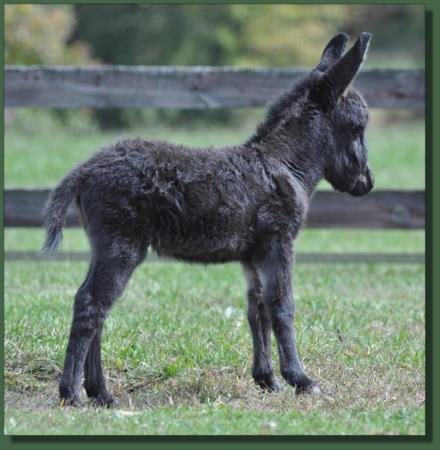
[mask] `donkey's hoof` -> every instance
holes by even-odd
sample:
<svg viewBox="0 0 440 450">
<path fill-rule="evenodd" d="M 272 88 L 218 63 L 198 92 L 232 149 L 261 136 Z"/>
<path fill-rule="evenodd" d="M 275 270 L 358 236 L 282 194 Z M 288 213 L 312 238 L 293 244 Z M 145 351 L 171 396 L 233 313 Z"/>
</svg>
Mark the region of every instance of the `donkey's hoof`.
<svg viewBox="0 0 440 450">
<path fill-rule="evenodd" d="M 82 405 L 78 397 L 76 396 L 70 396 L 66 397 L 60 397 L 60 407 L 65 407 L 69 406 L 74 407 L 81 407 Z"/>
<path fill-rule="evenodd" d="M 295 392 L 296 395 L 305 394 L 319 394 L 321 391 L 319 387 L 317 382 L 313 381 L 314 380 L 306 379 L 308 380 L 301 383 L 297 383 L 296 385 Z"/>
<path fill-rule="evenodd" d="M 92 399 L 92 405 L 96 407 L 114 408 L 115 407 L 119 406 L 119 404 L 118 400 L 113 397 L 112 395 L 108 394 L 109 395 L 100 396 Z"/>
<path fill-rule="evenodd" d="M 262 389 L 271 392 L 277 392 L 281 390 L 282 386 L 281 384 L 276 377 L 272 375 L 273 376 L 269 376 L 258 378 L 254 380 L 257 385 Z"/>
<path fill-rule="evenodd" d="M 72 388 L 70 386 L 63 383 L 64 384 L 60 384 L 59 389 L 60 407 L 68 406 L 79 407 L 81 406 L 80 398 L 79 397 L 79 393 Z"/>
</svg>

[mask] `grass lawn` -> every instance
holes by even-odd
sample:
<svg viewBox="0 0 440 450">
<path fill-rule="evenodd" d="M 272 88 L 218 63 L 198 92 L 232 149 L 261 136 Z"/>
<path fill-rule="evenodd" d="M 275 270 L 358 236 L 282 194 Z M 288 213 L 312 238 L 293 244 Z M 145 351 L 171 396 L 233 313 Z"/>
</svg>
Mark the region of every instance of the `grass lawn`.
<svg viewBox="0 0 440 450">
<path fill-rule="evenodd" d="M 263 114 L 253 111 L 252 118 L 239 128 L 199 127 L 194 129 L 182 127 L 168 128 L 161 126 L 151 126 L 127 131 L 121 134 L 117 132 L 76 131 L 47 127 L 42 123 L 40 128 L 49 130 L 43 133 L 38 129 L 27 132 L 21 128 L 6 128 L 5 139 L 5 184 L 9 187 L 31 186 L 51 187 L 56 183 L 72 168 L 95 152 L 98 148 L 111 143 L 122 136 L 129 137 L 139 136 L 148 139 L 161 139 L 197 147 L 226 145 L 243 142 L 253 133 L 256 124 Z M 380 189 L 390 188 L 397 189 L 423 189 L 425 181 L 424 173 L 425 155 L 424 123 L 420 121 L 384 125 L 380 124 L 381 116 L 373 111 L 371 123 L 367 129 L 367 136 L 369 151 L 369 160 L 375 176 L 375 188 Z M 329 183 L 322 182 L 319 188 L 330 189 Z"/>
<path fill-rule="evenodd" d="M 296 298 L 298 306 L 296 320 L 298 345 L 308 373 L 320 381 L 321 395 L 296 397 L 292 388 L 285 386 L 281 393 L 265 394 L 253 385 L 250 373 L 252 349 L 245 313 L 244 286 L 240 268 L 234 264 L 203 267 L 178 263 L 148 263 L 139 267 L 122 299 L 117 303 L 106 323 L 103 352 L 111 389 L 121 402 L 119 409 L 99 412 L 89 406 L 76 410 L 59 408 L 56 383 L 61 371 L 71 314 L 72 298 L 86 271 L 86 263 L 37 263 L 7 262 L 5 270 L 5 426 L 7 434 L 173 434 L 258 434 L 262 433 L 291 434 L 424 434 L 424 266 L 365 265 L 337 266 L 299 265 L 295 271 Z"/>
<path fill-rule="evenodd" d="M 286 384 L 280 393 L 265 394 L 253 385 L 250 373 L 252 349 L 246 317 L 245 288 L 241 268 L 236 264 L 205 266 L 168 262 L 144 263 L 135 273 L 122 299 L 116 304 L 105 326 L 103 348 L 104 362 L 111 389 L 121 403 L 115 410 L 95 410 L 84 397 L 84 408 L 59 408 L 57 390 L 71 319 L 72 299 L 87 270 L 86 262 L 5 262 L 5 433 L 10 434 L 305 434 L 425 434 L 425 353 L 424 340 L 425 274 L 423 265 L 349 264 L 333 265 L 298 264 L 293 271 L 297 307 L 296 324 L 299 349 L 308 373 L 320 381 L 321 395 L 297 396 Z M 112 142 L 118 135 L 114 133 L 37 130 L 33 132 L 6 127 L 5 146 L 6 187 L 52 186 L 73 166 L 100 146 Z M 424 133 L 422 123 L 380 126 L 374 120 L 369 131 L 370 157 L 378 188 L 424 189 Z M 300 234 L 296 249 L 302 252 L 424 252 L 424 231 L 308 230 Z M 253 124 L 237 129 L 206 128 L 193 130 L 152 127 L 127 133 L 194 145 L 222 145 L 242 141 L 252 132 Z M 5 250 L 38 250 L 43 240 L 43 230 L 6 229 Z M 62 250 L 87 250 L 88 246 L 82 230 L 66 230 Z M 277 368 L 278 362 L 274 345 L 273 359 Z M 328 189 L 325 182 L 319 188 Z"/>
</svg>

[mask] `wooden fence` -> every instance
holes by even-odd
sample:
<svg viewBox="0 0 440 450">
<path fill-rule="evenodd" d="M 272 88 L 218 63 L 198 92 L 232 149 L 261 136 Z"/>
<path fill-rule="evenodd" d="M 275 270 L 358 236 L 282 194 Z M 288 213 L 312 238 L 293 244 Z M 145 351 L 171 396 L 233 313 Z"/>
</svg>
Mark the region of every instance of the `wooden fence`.
<svg viewBox="0 0 440 450">
<path fill-rule="evenodd" d="M 354 197 L 344 194 L 328 191 L 318 191 L 314 197 L 307 217 L 306 226 L 313 228 L 354 228 L 377 229 L 417 229 L 424 228 L 425 222 L 424 195 L 423 191 L 374 191 L 364 197 Z M 5 226 L 24 227 L 42 227 L 41 213 L 49 192 L 49 189 L 7 189 L 4 196 Z M 80 223 L 76 208 L 73 204 L 69 207 L 66 217 L 66 227 L 77 227 Z"/>
<path fill-rule="evenodd" d="M 103 108 L 108 107 L 189 108 L 218 108 L 261 107 L 281 91 L 310 71 L 306 69 L 249 69 L 202 67 L 154 67 L 130 66 L 69 67 L 25 66 L 5 66 L 5 107 L 21 107 L 30 106 L 56 108 L 77 108 L 84 107 Z M 371 70 L 361 72 L 355 80 L 355 84 L 372 108 L 424 108 L 425 99 L 424 78 L 424 70 Z"/>
<path fill-rule="evenodd" d="M 287 88 L 296 80 L 308 73 L 308 69 L 248 69 L 205 67 L 158 67 L 126 66 L 75 67 L 33 66 L 6 66 L 4 76 L 5 107 L 79 108 L 85 107 L 102 108 L 109 107 L 178 108 L 204 109 L 250 107 L 262 107 L 282 90 Z M 374 191 L 364 198 L 353 198 L 345 194 L 320 191 L 314 196 L 306 225 L 315 228 L 385 228 L 416 229 L 425 227 L 425 200 L 424 191 Z M 389 70 L 363 71 L 356 79 L 355 84 L 372 108 L 423 109 L 425 104 L 424 70 Z M 49 191 L 45 189 L 5 189 L 5 226 L 22 227 L 41 227 L 41 210 Z M 70 207 L 67 216 L 67 226 L 78 226 L 78 218 L 75 209 Z M 421 261 L 422 255 L 413 255 L 413 260 Z M 8 255 L 17 259 L 17 253 Z M 326 261 L 326 257 L 320 257 L 320 262 Z M 382 255 L 381 260 L 391 259 Z"/>
</svg>

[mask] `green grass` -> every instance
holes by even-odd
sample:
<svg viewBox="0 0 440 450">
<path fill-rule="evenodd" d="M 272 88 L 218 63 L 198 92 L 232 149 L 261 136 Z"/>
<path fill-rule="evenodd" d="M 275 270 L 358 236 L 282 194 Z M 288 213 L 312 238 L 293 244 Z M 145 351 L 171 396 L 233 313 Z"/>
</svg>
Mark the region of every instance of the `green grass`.
<svg viewBox="0 0 440 450">
<path fill-rule="evenodd" d="M 48 126 L 47 134 L 37 130 L 29 132 L 14 128 L 6 128 L 5 139 L 5 183 L 7 187 L 37 186 L 42 187 L 51 187 L 63 177 L 65 173 L 102 146 L 110 144 L 120 137 L 121 133 L 103 133 L 92 130 L 84 130 L 74 131 L 62 128 L 58 130 Z M 424 138 L 424 123 L 420 121 L 403 124 L 399 123 L 381 124 L 381 114 L 373 112 L 371 124 L 368 129 L 369 159 L 374 172 L 377 189 L 391 188 L 398 189 L 423 189 L 425 181 L 424 172 L 425 143 Z M 168 128 L 159 126 L 152 126 L 123 133 L 127 136 L 139 136 L 149 139 L 163 139 L 196 147 L 225 145 L 242 142 L 253 132 L 256 123 L 261 114 L 254 111 L 251 120 L 238 129 L 207 126 L 194 129 L 181 127 Z M 322 182 L 319 188 L 330 189 L 328 183 Z"/>
<path fill-rule="evenodd" d="M 143 264 L 136 272 L 125 294 L 115 307 L 106 323 L 103 353 L 111 388 L 122 404 L 116 411 L 98 412 L 87 406 L 80 411 L 62 410 L 58 407 L 56 383 L 62 366 L 70 319 L 72 298 L 86 271 L 86 263 L 35 263 L 7 262 L 5 270 L 5 431 L 12 434 L 93 434 L 97 433 L 146 434 L 258 434 L 262 433 L 297 434 L 424 434 L 424 267 L 379 265 L 327 266 L 299 265 L 295 271 L 296 300 L 298 305 L 296 321 L 298 345 L 308 373 L 319 380 L 322 391 L 321 395 L 296 397 L 288 385 L 278 394 L 263 394 L 252 383 L 250 373 L 252 349 L 245 313 L 244 284 L 240 268 L 234 264 L 203 267 L 178 263 Z"/>
<path fill-rule="evenodd" d="M 314 435 L 318 431 L 320 435 L 368 435 L 377 431 L 383 434 L 418 434 L 424 418 L 423 408 L 405 408 L 389 411 L 379 407 L 373 416 L 361 411 L 350 411 L 326 412 L 314 411 L 307 413 L 299 412 L 293 409 L 282 414 L 277 414 L 267 410 L 241 410 L 225 405 L 211 404 L 197 408 L 189 407 L 167 407 L 144 411 L 117 410 L 117 411 L 96 410 L 70 411 L 54 410 L 45 415 L 47 426 L 56 434 L 83 435 L 89 434 L 91 429 L 95 435 L 164 435 L 191 435 L 197 429 L 199 435 L 222 435 L 226 433 L 238 435 Z M 33 412 L 24 415 L 26 424 L 21 423 L 22 417 L 10 417 L 5 426 L 7 434 L 33 433 L 28 430 L 39 430 L 41 426 L 41 414 Z M 353 420 L 352 414 L 357 414 L 357 420 Z"/>
<path fill-rule="evenodd" d="M 145 263 L 136 271 L 125 294 L 115 307 L 106 323 L 103 348 L 105 366 L 111 388 L 122 404 L 115 410 L 108 411 L 92 409 L 86 400 L 82 410 L 62 409 L 58 406 L 57 384 L 62 366 L 71 317 L 72 299 L 88 267 L 85 262 L 5 262 L 5 432 L 12 434 L 424 434 L 424 369 L 424 265 L 321 265 L 299 264 L 294 268 L 294 282 L 297 305 L 296 327 L 300 353 L 309 374 L 320 381 L 322 394 L 296 397 L 288 385 L 277 394 L 262 393 L 253 384 L 250 373 L 252 349 L 245 313 L 245 288 L 241 269 L 237 264 L 204 266 L 167 262 Z M 19 126 L 7 127 L 5 139 L 5 186 L 52 186 L 72 167 L 98 147 L 116 140 L 118 133 L 102 133 L 84 127 L 59 129 L 48 124 L 22 120 Z M 380 125 L 381 115 L 374 113 L 369 133 L 370 157 L 378 188 L 424 189 L 424 132 L 422 122 Z M 424 231 L 311 230 L 304 229 L 295 244 L 297 252 L 424 252 Z M 229 144 L 242 141 L 253 131 L 251 121 L 239 129 L 206 127 L 193 129 L 154 127 L 131 131 L 128 135 L 164 139 L 196 146 Z M 5 250 L 38 250 L 43 240 L 43 230 L 7 229 L 5 233 Z M 82 230 L 67 229 L 62 247 L 65 251 L 88 250 L 88 245 Z M 329 189 L 328 184 L 322 183 L 319 188 Z"/>
<path fill-rule="evenodd" d="M 299 252 L 392 252 L 408 253 L 425 251 L 425 234 L 423 230 L 337 230 L 303 229 L 296 241 L 295 250 Z M 41 229 L 30 229 L 8 228 L 5 232 L 5 250 L 10 251 L 39 251 L 44 240 L 45 230 Z M 64 237 L 60 247 L 60 251 L 89 251 L 89 244 L 82 229 L 66 229 L 63 233 Z"/>
</svg>

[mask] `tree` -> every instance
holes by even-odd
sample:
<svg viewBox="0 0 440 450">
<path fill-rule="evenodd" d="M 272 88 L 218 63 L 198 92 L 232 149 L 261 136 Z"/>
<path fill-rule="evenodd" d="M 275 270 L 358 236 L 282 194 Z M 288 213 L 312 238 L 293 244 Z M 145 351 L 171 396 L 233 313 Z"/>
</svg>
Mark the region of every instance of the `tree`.
<svg viewBox="0 0 440 450">
<path fill-rule="evenodd" d="M 234 18 L 241 23 L 242 33 L 242 38 L 239 50 L 233 55 L 232 62 L 239 65 L 248 66 L 307 66 L 315 64 L 320 56 L 319 52 L 323 43 L 328 41 L 340 28 L 347 14 L 347 6 L 341 5 L 285 5 L 231 5 L 231 12 Z"/>
<path fill-rule="evenodd" d="M 6 4 L 5 9 L 5 64 L 78 64 L 83 65 L 97 62 L 90 58 L 88 45 L 81 41 L 70 44 L 66 43 L 75 23 L 74 9 L 68 5 L 56 5 Z M 54 116 L 58 121 L 65 122 L 70 114 L 65 110 L 52 110 L 47 113 Z M 8 121 L 12 120 L 12 111 L 8 109 L 6 117 Z"/>
<path fill-rule="evenodd" d="M 70 5 L 54 6 L 49 5 L 9 4 L 5 6 L 5 64 L 87 64 L 93 62 L 89 56 L 89 47 L 83 42 L 76 42 L 68 45 L 67 41 L 75 23 L 74 11 Z"/>
<path fill-rule="evenodd" d="M 368 62 L 369 66 L 378 65 L 387 67 L 394 66 L 401 68 L 405 66 L 424 66 L 425 24 L 425 9 L 423 5 L 399 5 L 357 5 L 349 8 L 345 24 L 347 31 L 354 34 L 367 30 L 373 32 L 373 40 L 374 52 L 370 56 Z"/>
<path fill-rule="evenodd" d="M 182 65 L 221 65 L 229 63 L 231 52 L 235 50 L 240 39 L 240 23 L 230 14 L 230 5 L 150 5 L 126 4 L 124 5 L 76 5 L 77 24 L 70 41 L 84 40 L 90 43 L 93 49 L 93 55 L 108 64 Z M 107 109 L 95 111 L 95 116 L 102 128 L 124 127 L 140 116 L 140 112 Z M 190 115 L 184 112 L 168 110 L 157 112 L 161 120 L 178 120 L 183 117 L 197 119 L 208 114 L 192 110 Z M 208 117 L 225 119 L 230 115 L 229 111 L 210 111 Z"/>
</svg>

